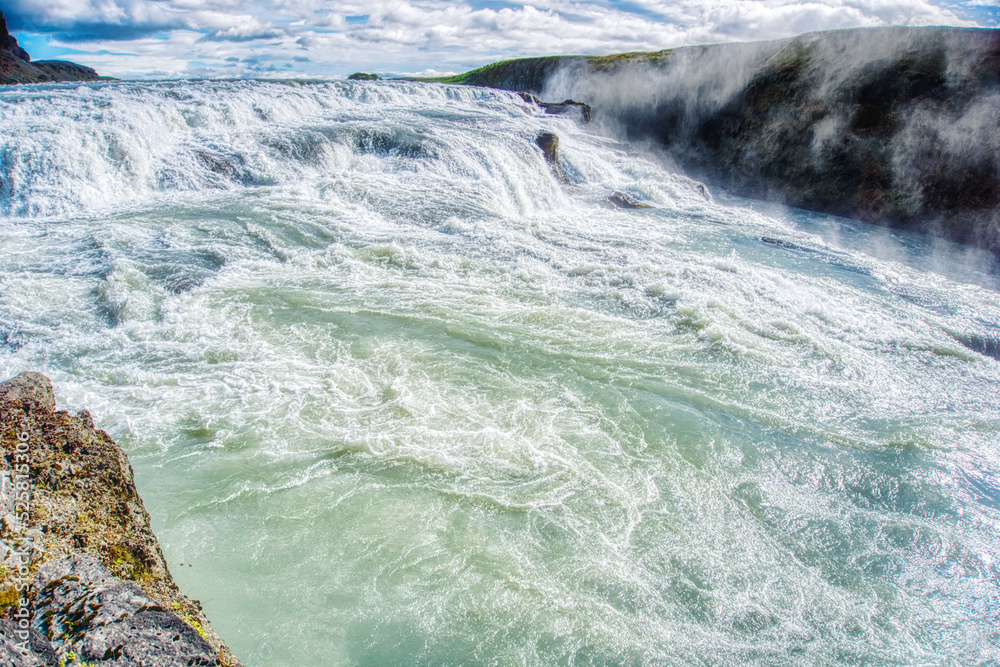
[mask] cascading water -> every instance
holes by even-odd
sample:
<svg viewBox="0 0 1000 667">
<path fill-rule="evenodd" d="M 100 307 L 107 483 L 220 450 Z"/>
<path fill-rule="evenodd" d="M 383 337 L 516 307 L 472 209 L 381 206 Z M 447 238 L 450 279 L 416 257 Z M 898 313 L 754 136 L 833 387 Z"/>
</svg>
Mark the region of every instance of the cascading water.
<svg viewBox="0 0 1000 667">
<path fill-rule="evenodd" d="M 202 602 L 215 627 L 247 665 L 430 664 L 986 664 L 1000 660 L 1000 362 L 990 356 L 1000 335 L 1000 295 L 995 261 L 980 254 L 811 214 L 704 195 L 696 183 L 566 119 L 542 115 L 507 92 L 402 83 L 293 83 L 241 81 L 102 84 L 1 89 L 0 226 L 0 377 L 36 369 L 52 377 L 62 408 L 84 408 L 129 452 L 139 487 L 177 581 Z M 554 179 L 533 139 L 542 130 L 558 133 L 568 185 Z M 615 211 L 605 201 L 618 190 L 656 207 Z"/>
</svg>

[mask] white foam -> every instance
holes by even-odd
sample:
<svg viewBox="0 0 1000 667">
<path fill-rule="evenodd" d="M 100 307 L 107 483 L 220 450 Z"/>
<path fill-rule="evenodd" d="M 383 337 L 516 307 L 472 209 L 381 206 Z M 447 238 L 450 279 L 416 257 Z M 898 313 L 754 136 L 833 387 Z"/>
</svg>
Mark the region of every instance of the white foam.
<svg viewBox="0 0 1000 667">
<path fill-rule="evenodd" d="M 216 82 L 100 85 L 59 92 L 1 92 L 11 145 L 26 158 L 0 230 L 0 375 L 36 368 L 52 376 L 61 408 L 85 408 L 127 448 L 165 550 L 184 589 L 204 601 L 213 623 L 250 664 L 319 664 L 333 654 L 380 662 L 461 662 L 474 655 L 504 663 L 547 664 L 563 659 L 652 664 L 695 662 L 710 653 L 718 664 L 821 662 L 840 652 L 847 662 L 992 661 L 997 576 L 996 434 L 1000 364 L 957 343 L 961 332 L 987 333 L 1000 323 L 998 294 L 898 263 L 836 248 L 774 216 L 704 197 L 696 184 L 562 118 L 528 114 L 510 93 L 434 86 Z M 556 131 L 571 184 L 555 180 L 533 141 L 539 129 Z M 611 210 L 601 203 L 615 189 L 655 204 L 655 210 Z M 225 176 L 197 151 L 231 157 L 243 176 Z M 32 124 L 54 128 L 67 117 L 80 120 L 79 128 L 30 137 Z M 64 167 L 73 151 L 84 151 L 88 172 Z M 105 138 L 129 130 L 112 155 Z M 152 178 L 174 168 L 173 182 Z"/>
</svg>

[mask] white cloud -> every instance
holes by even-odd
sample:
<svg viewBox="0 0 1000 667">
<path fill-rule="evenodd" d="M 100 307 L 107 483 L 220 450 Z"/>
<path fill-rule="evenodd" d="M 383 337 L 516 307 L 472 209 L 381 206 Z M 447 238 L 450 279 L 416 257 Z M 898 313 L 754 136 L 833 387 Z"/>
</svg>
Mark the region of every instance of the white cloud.
<svg viewBox="0 0 1000 667">
<path fill-rule="evenodd" d="M 220 76 L 259 75 L 264 61 L 287 74 L 285 65 L 290 63 L 294 72 L 310 76 L 337 75 L 360 69 L 384 71 L 417 71 L 427 68 L 462 70 L 503 58 L 527 55 L 653 50 L 694 43 L 779 38 L 814 30 L 883 25 L 975 25 L 946 6 L 925 0 L 637 0 L 621 7 L 613 0 L 541 0 L 515 3 L 507 9 L 475 8 L 474 3 L 433 0 L 383 0 L 331 2 L 327 0 L 15 0 L 7 13 L 16 31 L 18 22 L 54 36 L 54 45 L 69 45 L 85 54 L 73 57 L 108 74 L 170 73 L 179 77 L 196 68 L 202 76 L 216 68 Z M 102 51 L 133 53 L 119 60 L 98 54 Z M 970 0 L 967 9 L 985 0 Z"/>
<path fill-rule="evenodd" d="M 637 4 L 653 12 L 657 12 L 679 24 L 690 27 L 706 26 L 712 34 L 721 37 L 744 39 L 762 39 L 797 34 L 808 31 L 866 26 L 901 25 L 921 26 L 934 25 L 973 26 L 974 22 L 963 20 L 948 9 L 925 0 L 811 0 L 804 2 L 788 0 L 680 0 L 668 2 L 661 0 L 638 0 Z"/>
</svg>

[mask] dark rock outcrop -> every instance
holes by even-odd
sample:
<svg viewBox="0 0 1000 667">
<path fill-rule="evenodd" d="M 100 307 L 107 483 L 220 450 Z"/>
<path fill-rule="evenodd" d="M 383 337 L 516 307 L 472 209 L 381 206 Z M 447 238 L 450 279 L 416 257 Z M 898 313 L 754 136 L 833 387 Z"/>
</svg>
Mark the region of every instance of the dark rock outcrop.
<svg viewBox="0 0 1000 667">
<path fill-rule="evenodd" d="M 525 92 L 521 92 L 520 95 L 525 101 L 538 106 L 542 108 L 546 114 L 559 115 L 576 115 L 582 123 L 589 123 L 592 119 L 592 110 L 589 105 L 569 99 L 559 102 L 543 102 L 535 95 Z"/>
<path fill-rule="evenodd" d="M 30 56 L 27 51 L 20 46 L 15 38 L 9 34 L 5 18 L 0 11 L 0 53 L 9 55 L 20 59 L 26 62 L 30 62 Z"/>
<path fill-rule="evenodd" d="M 613 208 L 632 209 L 644 209 L 655 208 L 652 206 L 644 203 L 625 193 L 615 191 L 606 198 L 608 202 Z"/>
<path fill-rule="evenodd" d="M 559 138 L 554 132 L 539 132 L 535 140 L 535 144 L 542 149 L 542 154 L 548 163 L 553 175 L 562 182 L 565 183 L 569 180 L 566 176 L 566 171 L 559 160 Z"/>
<path fill-rule="evenodd" d="M 550 132 L 540 132 L 536 139 L 536 143 L 542 151 L 545 159 L 550 164 L 558 162 L 558 136 Z"/>
<path fill-rule="evenodd" d="M 595 122 L 629 139 L 654 140 L 691 175 L 742 195 L 929 234 L 1000 253 L 1000 30 L 945 28 L 867 28 L 808 34 L 792 39 L 752 44 L 724 44 L 601 57 L 568 56 L 507 61 L 441 80 L 584 100 L 594 108 Z"/>
<path fill-rule="evenodd" d="M 542 151 L 545 160 L 558 180 L 565 184 L 570 182 L 561 163 L 558 150 L 559 140 L 555 133 L 542 131 L 536 136 L 536 144 Z M 648 209 L 654 207 L 638 200 L 626 193 L 615 191 L 606 197 L 606 204 L 612 208 L 621 209 Z"/>
<path fill-rule="evenodd" d="M 357 72 L 347 76 L 348 80 L 363 81 L 371 81 L 380 80 L 380 77 L 378 75 L 371 73 Z"/>
<path fill-rule="evenodd" d="M 0 11 L 0 85 L 53 82 L 82 81 L 93 81 L 101 78 L 94 69 L 71 62 L 54 60 L 32 62 L 29 53 L 18 44 L 16 38 L 9 34 L 5 18 Z"/>
<path fill-rule="evenodd" d="M 542 151 L 544 157 L 554 175 L 562 182 L 567 182 L 567 177 L 559 159 L 558 148 L 558 136 L 551 132 L 540 132 L 536 138 L 536 144 Z"/>
<path fill-rule="evenodd" d="M 36 61 L 31 64 L 50 77 L 51 81 L 56 82 L 79 81 L 90 81 L 101 79 L 96 70 L 73 62 L 57 60 L 47 60 L 43 61 Z"/>
<path fill-rule="evenodd" d="M 547 114 L 563 115 L 566 114 L 578 114 L 583 123 L 589 123 L 592 119 L 592 108 L 587 104 L 568 99 L 558 103 L 551 103 L 541 102 L 539 103 Z"/>
<path fill-rule="evenodd" d="M 46 644 L 63 658 L 70 652 L 103 665 L 239 665 L 223 642 L 210 628 L 199 603 L 186 597 L 174 583 L 135 487 L 129 459 L 104 431 L 95 429 L 91 415 L 84 410 L 75 416 L 56 409 L 51 382 L 42 374 L 27 372 L 0 384 L 0 467 L 7 474 L 0 488 L 0 557 L 0 620 L 0 658 L 10 646 L 19 651 L 29 637 L 23 621 L 30 618 L 33 657 L 22 657 L 25 665 L 48 664 Z"/>
</svg>

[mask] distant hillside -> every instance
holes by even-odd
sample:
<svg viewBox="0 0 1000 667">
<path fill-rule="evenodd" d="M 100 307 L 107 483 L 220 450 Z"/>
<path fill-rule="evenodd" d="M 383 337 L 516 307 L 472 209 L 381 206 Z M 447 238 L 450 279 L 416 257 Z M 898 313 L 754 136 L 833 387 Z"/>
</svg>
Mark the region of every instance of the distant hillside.
<svg viewBox="0 0 1000 667">
<path fill-rule="evenodd" d="M 570 56 L 510 60 L 437 81 L 534 92 L 546 99 L 572 98 L 592 105 L 595 122 L 632 141 L 648 140 L 665 151 L 689 173 L 738 194 L 927 233 L 1000 252 L 1000 31 L 950 28 L 875 28 L 814 33 L 772 42 L 685 47 L 667 51 L 598 57 Z"/>
<path fill-rule="evenodd" d="M 70 81 L 86 81 L 97 80 L 101 78 L 94 69 L 71 62 L 54 60 L 32 62 L 29 53 L 20 46 L 15 38 L 9 34 L 5 19 L 0 11 L 0 85 Z"/>
<path fill-rule="evenodd" d="M 602 73 L 613 72 L 618 66 L 626 64 L 647 64 L 659 61 L 667 57 L 673 50 L 665 50 L 656 52 L 635 52 L 601 56 L 552 56 L 514 59 L 490 64 L 478 69 L 456 75 L 418 79 L 424 81 L 460 85 L 470 85 L 522 92 L 529 92 L 537 95 L 542 93 L 549 78 L 558 71 L 571 70 L 588 73 Z"/>
</svg>

